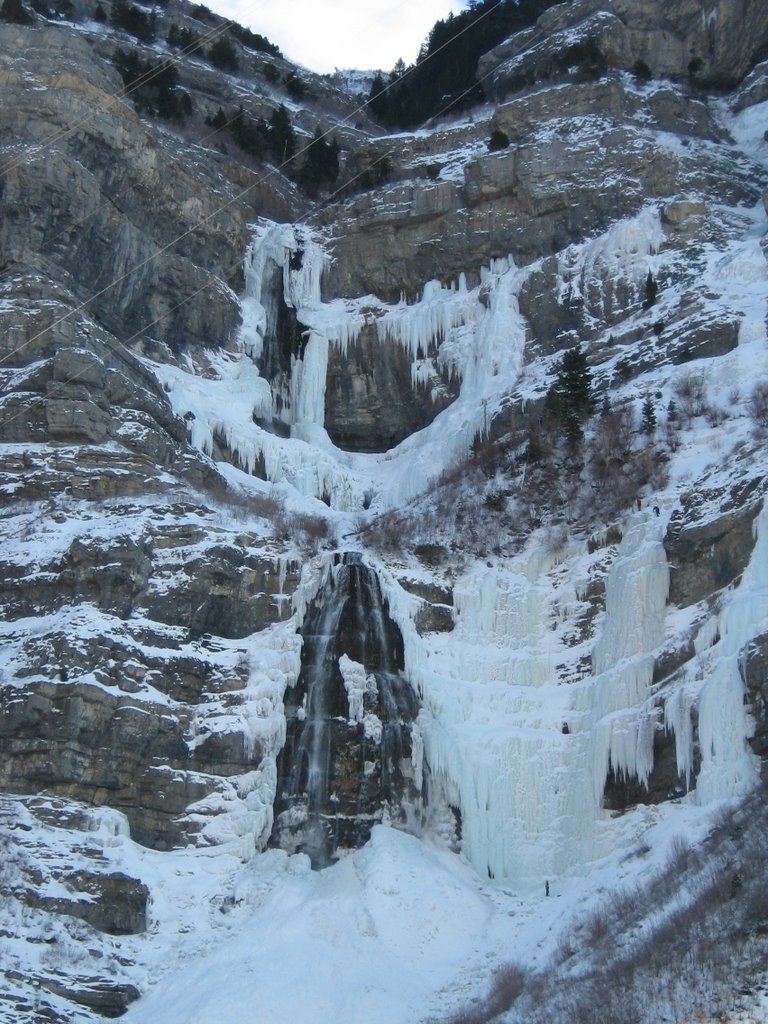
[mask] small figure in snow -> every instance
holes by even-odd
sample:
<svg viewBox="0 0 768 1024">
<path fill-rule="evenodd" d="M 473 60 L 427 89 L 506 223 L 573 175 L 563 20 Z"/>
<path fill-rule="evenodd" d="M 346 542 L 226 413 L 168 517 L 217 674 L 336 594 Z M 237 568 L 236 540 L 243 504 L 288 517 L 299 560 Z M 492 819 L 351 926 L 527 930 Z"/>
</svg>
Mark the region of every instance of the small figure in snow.
<svg viewBox="0 0 768 1024">
<path fill-rule="evenodd" d="M 636 501 L 637 505 L 637 511 L 641 510 L 642 506 L 641 499 L 640 497 L 637 497 Z"/>
<path fill-rule="evenodd" d="M 654 505 L 654 512 L 657 518 L 660 516 L 660 509 L 658 505 Z"/>
<path fill-rule="evenodd" d="M 549 894 L 549 882 L 547 879 L 545 882 L 545 894 L 548 898 Z"/>
<path fill-rule="evenodd" d="M 569 727 L 567 722 L 564 722 L 562 726 L 562 733 L 567 735 L 570 731 Z"/>
</svg>

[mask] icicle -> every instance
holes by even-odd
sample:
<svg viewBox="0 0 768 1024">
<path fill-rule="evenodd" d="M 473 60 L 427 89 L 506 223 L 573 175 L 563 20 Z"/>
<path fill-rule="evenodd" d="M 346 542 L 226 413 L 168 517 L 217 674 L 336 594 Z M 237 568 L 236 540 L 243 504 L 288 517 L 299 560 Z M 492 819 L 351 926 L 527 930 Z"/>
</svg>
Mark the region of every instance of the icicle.
<svg viewBox="0 0 768 1024">
<path fill-rule="evenodd" d="M 696 798 L 700 804 L 740 795 L 754 785 L 758 774 L 757 760 L 748 747 L 747 740 L 755 727 L 744 704 L 744 683 L 739 666 L 739 658 L 746 645 L 759 633 L 768 617 L 768 505 L 764 505 L 753 526 L 757 542 L 738 586 L 720 616 L 719 625 L 720 638 L 710 649 L 711 667 L 701 689 L 698 704 L 698 723 L 701 754 L 701 769 L 697 779 Z"/>
<path fill-rule="evenodd" d="M 350 723 L 363 722 L 364 701 L 365 691 L 369 689 L 366 672 L 363 665 L 351 659 L 344 653 L 339 659 L 339 666 L 348 700 L 348 719 Z"/>
<path fill-rule="evenodd" d="M 690 699 L 685 689 L 681 687 L 669 696 L 664 706 L 664 716 L 665 728 L 672 731 L 675 737 L 676 753 L 676 763 L 678 775 L 685 778 L 687 788 L 690 784 L 693 769 L 694 741 Z"/>
</svg>

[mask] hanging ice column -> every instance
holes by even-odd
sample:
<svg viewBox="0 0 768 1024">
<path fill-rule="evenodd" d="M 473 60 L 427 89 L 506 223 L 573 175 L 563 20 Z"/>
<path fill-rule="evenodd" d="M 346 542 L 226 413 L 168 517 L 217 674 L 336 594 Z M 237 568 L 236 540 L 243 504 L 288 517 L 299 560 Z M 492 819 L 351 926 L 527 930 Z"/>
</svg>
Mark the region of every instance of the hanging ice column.
<svg viewBox="0 0 768 1024">
<path fill-rule="evenodd" d="M 747 743 L 754 726 L 744 704 L 745 689 L 739 660 L 751 640 L 768 628 L 768 505 L 764 505 L 754 524 L 756 543 L 750 561 L 735 592 L 720 616 L 719 625 L 720 640 L 709 650 L 711 657 L 710 669 L 699 696 L 699 740 L 701 751 L 701 769 L 697 780 L 696 797 L 700 804 L 741 795 L 757 782 L 759 766 Z"/>
<path fill-rule="evenodd" d="M 534 542 L 512 571 L 497 568 L 469 573 L 456 588 L 456 626 L 449 638 L 432 638 L 428 654 L 404 625 L 406 669 L 423 694 L 424 710 L 420 719 L 431 780 L 444 780 L 447 796 L 460 806 L 463 849 L 478 871 L 524 888 L 543 886 L 544 877 L 555 877 L 605 854 L 620 840 L 616 824 L 607 821 L 600 805 L 609 763 L 644 778 L 649 770 L 653 723 L 647 717 L 654 653 L 663 640 L 669 573 L 656 517 L 634 516 L 607 580 L 607 609 L 593 659 L 594 675 L 567 685 L 560 676 L 560 666 L 572 659 L 566 633 L 556 629 L 561 609 L 568 622 L 570 604 L 580 607 L 576 584 L 557 565 L 559 555 Z M 578 551 L 560 552 L 565 565 L 578 565 Z M 405 609 L 395 617 L 401 624 Z"/>
<path fill-rule="evenodd" d="M 308 229 L 286 224 L 267 224 L 257 232 L 246 255 L 242 339 L 245 351 L 258 363 L 262 377 L 268 381 L 271 391 L 270 409 L 263 411 L 264 417 L 291 427 L 301 434 L 303 424 L 322 426 L 324 415 L 325 377 L 327 369 L 328 337 L 322 329 L 307 326 L 321 308 L 321 279 L 328 257 Z"/>
<path fill-rule="evenodd" d="M 602 632 L 593 652 L 594 681 L 581 702 L 585 725 L 592 728 L 592 775 L 596 808 L 599 808 L 609 767 L 619 776 L 632 777 L 646 783 L 653 767 L 653 741 L 656 722 L 655 715 L 646 705 L 653 676 L 654 653 L 664 640 L 665 608 L 669 590 L 669 570 L 662 541 L 662 528 L 655 518 L 645 514 L 631 516 L 617 559 L 609 571 L 606 583 L 606 614 Z"/>
</svg>

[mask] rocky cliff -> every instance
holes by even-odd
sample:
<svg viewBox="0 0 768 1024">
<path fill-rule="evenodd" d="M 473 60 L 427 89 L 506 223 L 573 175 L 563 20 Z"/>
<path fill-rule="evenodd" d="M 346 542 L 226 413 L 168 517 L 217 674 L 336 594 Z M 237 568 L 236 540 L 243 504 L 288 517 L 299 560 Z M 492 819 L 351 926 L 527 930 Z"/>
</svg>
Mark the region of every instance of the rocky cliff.
<svg viewBox="0 0 768 1024">
<path fill-rule="evenodd" d="M 237 66 L 222 71 L 205 54 L 227 26 L 208 11 L 167 4 L 156 16 L 156 42 L 136 39 L 79 0 L 62 16 L 35 8 L 27 24 L 0 21 L 0 514 L 2 518 L 0 704 L 3 934 L 12 938 L 0 1018 L 87 1021 L 120 1014 L 161 975 L 152 958 L 168 939 L 159 881 L 168 862 L 180 879 L 205 864 L 277 863 L 277 848 L 328 863 L 386 822 L 463 853 L 477 874 L 525 895 L 552 879 L 586 876 L 602 857 L 617 861 L 666 814 L 702 814 L 754 791 L 768 755 L 766 512 L 768 373 L 766 266 L 768 15 L 759 0 L 666 3 L 584 0 L 558 5 L 480 59 L 484 105 L 395 137 L 378 132 L 362 103 L 242 35 L 229 36 Z M 186 117 L 167 120 L 120 77 L 118 47 L 151 64 L 173 58 Z M 339 178 L 318 188 L 296 169 L 323 133 L 338 143 Z M 299 155 L 294 163 L 249 145 L 242 119 L 265 139 L 288 111 Z M 205 42 L 186 56 L 167 42 L 171 30 Z M 356 566 L 343 600 L 333 594 L 339 566 Z M 40 954 L 40 935 L 54 936 L 62 955 Z M 219 913 L 237 899 L 205 891 Z M 187 907 L 179 880 L 168 897 Z M 316 848 L 307 822 L 325 830 Z"/>
</svg>

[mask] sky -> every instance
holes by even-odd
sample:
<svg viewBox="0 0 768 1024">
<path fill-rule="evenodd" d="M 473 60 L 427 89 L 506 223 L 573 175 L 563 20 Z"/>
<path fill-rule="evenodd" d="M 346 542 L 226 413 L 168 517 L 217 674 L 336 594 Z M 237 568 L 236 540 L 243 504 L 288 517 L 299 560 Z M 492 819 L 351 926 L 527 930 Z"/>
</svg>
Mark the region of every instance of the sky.
<svg viewBox="0 0 768 1024">
<path fill-rule="evenodd" d="M 467 5 L 459 0 L 308 0 L 210 0 L 208 6 L 213 10 L 265 36 L 279 47 L 287 58 L 316 72 L 331 73 L 337 69 L 391 69 L 400 57 L 408 64 L 414 61 L 434 22 L 460 10 Z"/>
</svg>

